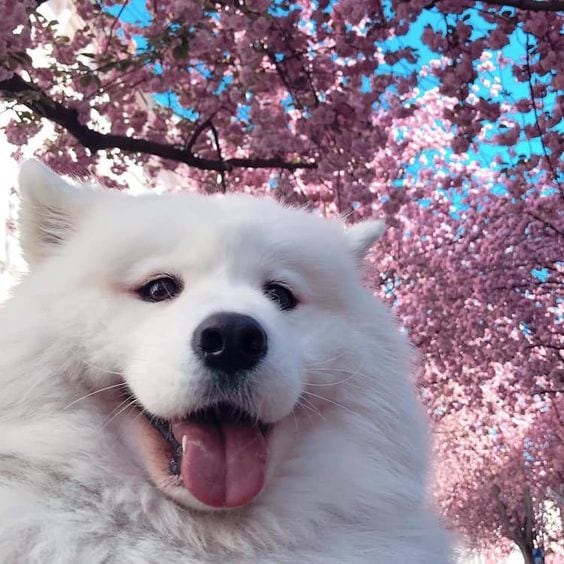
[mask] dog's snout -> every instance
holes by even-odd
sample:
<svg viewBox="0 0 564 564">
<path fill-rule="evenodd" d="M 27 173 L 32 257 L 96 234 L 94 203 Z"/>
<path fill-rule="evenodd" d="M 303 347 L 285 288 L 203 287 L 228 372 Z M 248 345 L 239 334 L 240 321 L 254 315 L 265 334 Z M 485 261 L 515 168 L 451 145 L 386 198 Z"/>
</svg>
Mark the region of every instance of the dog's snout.
<svg viewBox="0 0 564 564">
<path fill-rule="evenodd" d="M 252 317 L 236 313 L 224 312 L 214 314 L 206 318 L 196 329 L 193 336 L 192 345 L 195 352 L 204 362 L 210 368 L 230 374 L 255 367 L 266 354 L 267 350 L 267 334 L 259 323 Z"/>
</svg>

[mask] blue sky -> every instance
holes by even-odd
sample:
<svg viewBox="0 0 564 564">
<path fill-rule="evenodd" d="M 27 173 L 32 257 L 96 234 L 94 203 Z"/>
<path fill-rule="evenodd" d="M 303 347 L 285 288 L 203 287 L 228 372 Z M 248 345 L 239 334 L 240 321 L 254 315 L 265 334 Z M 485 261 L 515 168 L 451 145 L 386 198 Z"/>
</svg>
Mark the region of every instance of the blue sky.
<svg viewBox="0 0 564 564">
<path fill-rule="evenodd" d="M 392 39 L 378 46 L 384 49 L 395 49 L 409 46 L 417 50 L 418 60 L 414 65 L 403 60 L 392 66 L 381 64 L 375 73 L 393 72 L 397 74 L 405 74 L 416 71 L 437 57 L 421 40 L 421 34 L 426 26 L 431 26 L 435 31 L 445 32 L 446 24 L 444 16 L 433 10 L 426 10 L 410 27 L 409 32 L 404 36 Z M 515 101 L 521 98 L 529 98 L 528 84 L 519 82 L 513 77 L 510 66 L 501 69 L 497 64 L 495 69 L 491 74 L 490 80 L 497 76 L 502 87 L 502 92 L 496 101 Z M 492 143 L 482 143 L 477 153 L 469 150 L 468 159 L 479 161 L 484 167 L 501 166 L 510 166 L 512 161 L 508 148 Z M 144 25 L 150 23 L 150 16 L 145 7 L 145 0 L 130 0 L 126 6 L 115 5 L 107 9 L 115 17 L 119 13 L 122 21 Z M 198 115 L 192 108 L 181 107 L 175 94 L 171 92 L 155 94 L 156 101 L 171 108 L 180 115 L 192 121 L 198 119 Z M 518 61 L 524 56 L 525 34 L 518 30 L 511 37 L 511 42 L 501 51 L 507 59 Z M 469 9 L 459 16 L 474 28 L 474 36 L 486 34 L 493 26 L 485 21 L 476 10 Z M 542 148 L 538 138 L 531 141 L 520 140 L 514 148 L 517 155 L 541 154 Z M 299 9 L 298 3 L 283 8 L 283 3 L 278 0 L 272 0 L 270 13 L 275 16 L 284 16 L 288 10 Z M 436 78 L 429 76 L 419 78 L 420 95 L 439 84 Z M 532 111 L 518 116 L 519 121 L 524 124 L 534 124 L 534 116 Z M 220 92 L 228 87 L 232 80 L 231 75 L 224 75 L 216 92 Z M 248 107 L 240 106 L 238 114 L 239 120 L 248 121 Z M 136 40 L 140 51 L 147 47 L 147 43 L 144 37 L 137 35 Z M 205 77 L 210 72 L 202 63 L 191 72 L 199 72 Z M 487 89 L 477 82 L 479 87 L 474 93 L 488 98 Z M 370 77 L 366 76 L 362 81 L 361 90 L 367 91 L 370 87 Z M 544 102 L 549 108 L 556 103 L 555 95 L 546 98 Z M 324 11 L 330 12 L 339 0 L 331 0 Z M 453 194 L 455 206 L 462 206 L 461 196 Z M 491 137 L 500 131 L 498 123 L 491 130 Z M 416 172 L 419 163 L 413 163 L 411 172 Z M 446 19 L 452 25 L 455 21 L 454 16 Z M 498 186 L 493 189 L 503 193 L 503 187 Z M 284 102 L 290 107 L 290 97 Z M 432 158 L 432 151 L 428 151 L 427 157 Z M 389 10 L 389 4 L 385 2 L 384 6 Z M 564 133 L 564 127 L 560 126 L 560 131 Z M 496 160 L 503 164 L 496 166 Z M 544 80 L 536 76 L 536 80 Z"/>
<path fill-rule="evenodd" d="M 407 73 L 426 65 L 430 60 L 438 57 L 420 39 L 424 28 L 429 25 L 438 31 L 445 32 L 446 23 L 442 15 L 433 10 L 425 10 L 404 36 L 389 40 L 380 47 L 394 49 L 404 47 L 411 47 L 417 49 L 418 61 L 413 66 L 403 60 L 392 66 L 382 64 L 376 72 L 387 72 L 391 70 L 398 74 Z M 145 0 L 130 0 L 126 6 L 114 5 L 106 10 L 116 17 L 120 12 L 121 21 L 145 25 L 150 22 L 150 16 L 145 7 Z M 528 97 L 528 84 L 517 82 L 512 75 L 510 67 L 501 68 L 497 67 L 491 78 L 496 75 L 500 78 L 504 92 L 500 98 L 515 100 Z M 479 154 L 470 154 L 471 158 L 481 160 L 486 166 L 490 166 L 496 156 L 507 163 L 511 161 L 507 148 L 493 145 L 483 144 Z M 503 49 L 503 56 L 517 61 L 523 56 L 525 37 L 522 32 L 518 31 L 512 35 L 510 44 Z M 493 26 L 485 21 L 476 10 L 469 9 L 460 16 L 475 29 L 474 36 L 487 33 Z M 195 120 L 198 116 L 192 109 L 180 107 L 176 97 L 172 94 L 157 94 L 154 99 L 163 104 L 169 106 L 188 119 Z M 515 149 L 518 154 L 527 155 L 531 153 L 540 154 L 541 148 L 539 139 L 530 142 L 520 141 Z M 285 15 L 289 9 L 299 9 L 298 3 L 283 9 L 280 0 L 273 0 L 270 13 L 276 16 Z M 437 87 L 437 80 L 430 76 L 420 79 L 420 87 L 423 94 L 426 89 Z M 531 111 L 527 114 L 520 114 L 519 119 L 528 124 L 533 123 L 534 117 Z M 226 75 L 220 85 L 219 91 L 228 87 L 232 77 Z M 140 50 L 147 46 L 146 39 L 139 35 L 136 39 Z M 361 90 L 370 89 L 370 80 L 368 76 L 363 79 Z M 330 12 L 338 0 L 331 0 L 324 11 Z M 203 64 L 198 70 L 205 76 L 208 71 Z M 555 103 L 554 96 L 545 101 L 549 106 Z M 476 95 L 485 94 L 485 88 L 481 86 Z M 240 117 L 247 117 L 245 109 L 242 107 Z M 454 17 L 448 17 L 449 23 L 454 23 Z"/>
</svg>

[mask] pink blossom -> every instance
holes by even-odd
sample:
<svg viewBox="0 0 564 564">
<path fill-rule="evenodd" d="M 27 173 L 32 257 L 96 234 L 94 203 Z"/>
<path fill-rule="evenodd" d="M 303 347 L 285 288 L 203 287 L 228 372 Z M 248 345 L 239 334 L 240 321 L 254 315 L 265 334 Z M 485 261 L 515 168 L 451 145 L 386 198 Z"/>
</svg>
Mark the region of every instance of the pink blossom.
<svg viewBox="0 0 564 564">
<path fill-rule="evenodd" d="M 352 220 L 385 215 L 388 227 L 383 243 L 374 249 L 365 278 L 387 300 L 423 356 L 417 387 L 437 430 L 438 500 L 446 516 L 475 544 L 505 552 L 526 510 L 524 498 L 531 494 L 536 525 L 550 489 L 562 483 L 562 429 L 561 334 L 562 304 L 556 299 L 562 289 L 562 187 L 556 179 L 563 140 L 556 130 L 562 117 L 556 98 L 564 88 L 564 42 L 557 13 L 506 8 L 482 2 L 478 16 L 471 1 L 393 0 L 388 4 L 372 0 L 343 0 L 337 3 L 299 1 L 300 9 L 274 15 L 272 1 L 218 2 L 167 0 L 146 3 L 147 21 L 115 17 L 101 8 L 123 2 L 80 0 L 71 3 L 75 18 L 67 36 L 62 25 L 36 15 L 34 0 L 0 1 L 0 83 L 16 74 L 43 91 L 42 103 L 60 104 L 78 119 L 66 130 L 58 112 L 55 133 L 40 149 L 41 157 L 58 169 L 96 170 L 101 155 L 82 146 L 72 134 L 78 124 L 99 132 L 189 151 L 201 158 L 220 160 L 210 123 L 217 133 L 222 159 L 277 159 L 289 166 L 269 168 L 237 167 L 225 174 L 228 190 L 271 195 L 329 216 L 341 214 Z M 131 162 L 144 166 L 149 182 L 155 182 L 163 168 L 175 171 L 188 189 L 215 192 L 218 173 L 149 154 L 111 150 L 108 155 L 114 186 Z M 54 116 L 32 103 L 36 90 L 18 98 L 0 85 L 12 118 L 4 130 L 10 144 L 21 148 Z M 437 55 L 421 69 L 421 42 Z M 28 56 L 35 47 L 46 54 L 40 65 Z M 544 282 L 530 274 L 540 268 L 550 273 Z M 499 515 L 495 495 L 508 507 L 508 515 Z M 289 170 L 291 164 L 311 162 L 318 167 Z M 523 464 L 525 452 L 534 458 L 535 468 Z M 516 79 L 523 88 L 507 95 Z M 266 190 L 270 179 L 276 178 L 277 189 Z"/>
</svg>

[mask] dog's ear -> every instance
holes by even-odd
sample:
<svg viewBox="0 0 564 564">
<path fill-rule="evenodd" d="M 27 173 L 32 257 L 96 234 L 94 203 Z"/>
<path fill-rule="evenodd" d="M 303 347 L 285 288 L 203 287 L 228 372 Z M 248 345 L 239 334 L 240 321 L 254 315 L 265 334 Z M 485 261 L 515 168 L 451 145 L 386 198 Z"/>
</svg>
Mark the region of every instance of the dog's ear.
<svg viewBox="0 0 564 564">
<path fill-rule="evenodd" d="M 79 216 L 98 195 L 92 190 L 75 188 L 66 182 L 45 165 L 35 160 L 28 160 L 20 167 L 19 184 L 21 203 L 19 218 L 20 240 L 25 259 L 30 265 L 34 264 L 48 256 L 72 234 Z"/>
<path fill-rule="evenodd" d="M 360 261 L 364 258 L 373 245 L 382 235 L 385 229 L 385 222 L 382 220 L 367 220 L 348 227 L 345 232 L 349 247 L 354 256 Z"/>
</svg>

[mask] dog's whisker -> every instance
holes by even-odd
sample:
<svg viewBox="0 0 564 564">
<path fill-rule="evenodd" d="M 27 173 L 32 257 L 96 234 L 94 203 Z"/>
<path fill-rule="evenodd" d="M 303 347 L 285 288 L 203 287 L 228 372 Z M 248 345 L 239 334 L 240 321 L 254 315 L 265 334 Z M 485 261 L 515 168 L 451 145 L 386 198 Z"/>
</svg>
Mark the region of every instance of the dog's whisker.
<svg viewBox="0 0 564 564">
<path fill-rule="evenodd" d="M 344 379 L 335 382 L 319 383 L 309 383 L 305 384 L 306 386 L 319 387 L 324 387 L 333 386 L 337 385 L 342 384 L 352 379 L 356 374 L 351 374 L 351 375 Z"/>
<path fill-rule="evenodd" d="M 323 396 L 309 392 L 304 390 L 302 393 L 316 398 L 327 402 L 331 404 L 341 408 L 351 413 L 354 413 L 354 411 L 347 407 L 333 400 L 331 400 Z"/>
<path fill-rule="evenodd" d="M 87 362 L 81 361 L 82 363 L 83 364 L 89 368 L 96 370 L 105 374 L 109 374 L 119 376 L 123 376 L 123 373 L 119 371 L 116 371 L 97 366 Z"/>
<path fill-rule="evenodd" d="M 127 404 L 124 406 L 115 413 L 108 419 L 103 423 L 103 427 L 107 427 L 111 422 L 121 415 L 128 409 L 135 406 L 137 403 L 135 399 L 129 399 L 119 405 L 121 406 L 123 403 Z"/>
<path fill-rule="evenodd" d="M 360 372 L 357 370 L 350 370 L 339 368 L 324 368 L 314 367 L 316 366 L 306 369 L 309 371 L 314 372 L 329 373 L 340 372 L 349 373 L 353 373 L 355 374 Z"/>
<path fill-rule="evenodd" d="M 118 388 L 124 388 L 127 386 L 125 382 L 120 383 L 104 387 L 100 389 L 93 391 L 74 400 L 62 409 L 64 410 L 68 409 L 79 402 L 108 390 Z"/>
<path fill-rule="evenodd" d="M 326 419 L 319 409 L 312 402 L 306 398 L 302 396 L 301 397 L 299 401 L 298 399 L 298 404 L 309 411 L 319 416 L 321 419 L 326 420 Z"/>
<path fill-rule="evenodd" d="M 321 362 L 313 365 L 313 366 L 318 367 L 322 367 L 334 362 L 344 357 L 345 353 L 343 352 L 335 356 L 325 359 Z"/>
<path fill-rule="evenodd" d="M 122 406 L 127 405 L 134 402 L 135 401 L 132 397 L 127 397 L 122 401 L 115 407 L 113 408 L 107 416 L 106 420 L 104 424 L 106 423 L 108 418 L 111 420 L 114 416 L 122 407 Z"/>
<path fill-rule="evenodd" d="M 294 410 L 291 413 L 294 423 L 296 432 L 299 432 L 299 424 L 297 416 Z M 299 401 L 298 400 L 298 404 L 301 405 Z"/>
<path fill-rule="evenodd" d="M 308 417 L 312 418 L 311 417 L 311 413 L 318 415 L 318 412 L 314 411 L 311 406 L 307 405 L 307 404 L 300 400 L 298 400 L 297 405 L 299 406 L 308 412 Z"/>
<path fill-rule="evenodd" d="M 140 417 L 144 417 L 143 416 L 147 417 L 147 415 L 144 411 L 140 409 L 136 415 L 135 414 L 134 420 L 136 420 Z M 155 420 L 154 416 L 150 416 L 150 419 Z"/>
<path fill-rule="evenodd" d="M 71 353 L 72 358 L 80 364 L 92 369 L 106 374 L 110 374 L 119 376 L 123 376 L 122 372 L 109 369 L 104 367 L 98 366 L 80 357 L 76 354 Z"/>
<path fill-rule="evenodd" d="M 128 402 L 132 400 L 132 398 L 131 397 L 127 397 L 121 401 L 117 406 L 112 409 L 108 415 L 110 416 L 122 406 Z"/>
</svg>

